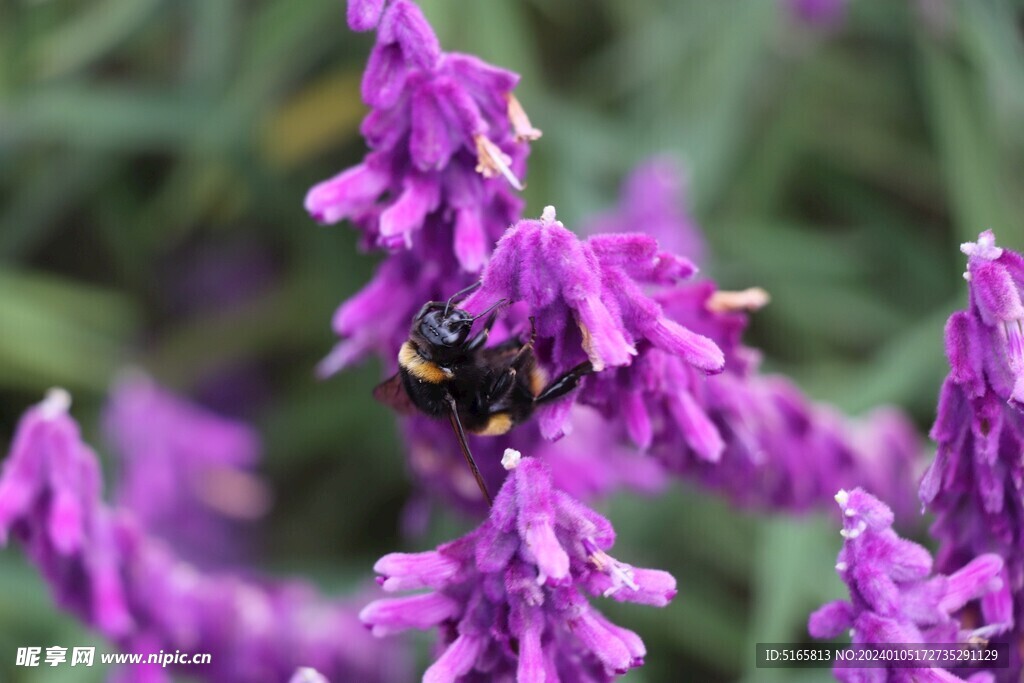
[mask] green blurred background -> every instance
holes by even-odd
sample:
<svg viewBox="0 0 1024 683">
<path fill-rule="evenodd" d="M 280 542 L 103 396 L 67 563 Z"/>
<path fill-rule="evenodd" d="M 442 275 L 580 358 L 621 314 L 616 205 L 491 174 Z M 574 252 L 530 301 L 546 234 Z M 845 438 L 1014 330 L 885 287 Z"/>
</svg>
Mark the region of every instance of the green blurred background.
<svg viewBox="0 0 1024 683">
<path fill-rule="evenodd" d="M 471 524 L 455 517 L 438 520 L 426 538 L 403 539 L 397 529 L 409 486 L 390 414 L 368 398 L 380 369 L 371 363 L 321 383 L 311 369 L 333 344 L 328 321 L 337 304 L 365 283 L 377 257 L 357 254 L 353 230 L 315 225 L 301 208 L 309 185 L 357 161 L 365 150 L 357 128 L 364 111 L 357 88 L 372 37 L 347 32 L 342 0 L 0 0 L 0 445 L 5 446 L 20 412 L 52 384 L 69 387 L 89 439 L 100 445 L 97 418 L 111 379 L 125 366 L 142 366 L 170 387 L 226 405 L 256 425 L 266 441 L 263 469 L 276 493 L 275 507 L 255 537 L 261 569 L 312 576 L 327 590 L 346 592 L 368 577 L 375 557 L 391 549 L 423 549 Z M 1024 2 L 1006 0 L 852 0 L 848 20 L 830 32 L 797 24 L 778 0 L 423 0 L 421 4 L 447 49 L 474 53 L 525 77 L 517 93 L 545 137 L 532 146 L 526 214 L 553 203 L 569 227 L 612 203 L 624 172 L 651 153 L 669 153 L 689 168 L 690 203 L 714 254 L 704 271 L 729 288 L 763 285 L 774 302 L 756 317 L 748 341 L 765 349 L 766 368 L 791 374 L 811 395 L 856 413 L 883 402 L 901 405 L 927 430 L 944 367 L 940 330 L 948 313 L 966 303 L 958 244 L 991 227 L 1005 247 L 1024 249 Z M 797 519 L 738 512 L 691 487 L 678 487 L 654 503 L 623 496 L 604 507 L 619 530 L 618 557 L 675 572 L 681 594 L 666 611 L 601 604 L 616 619 L 642 633 L 651 655 L 628 681 L 830 681 L 829 672 L 753 671 L 753 642 L 801 640 L 808 611 L 845 591 L 832 569 L 840 543 L 835 520 L 822 515 Z M 13 669 L 16 646 L 89 644 L 93 638 L 51 606 L 45 587 L 15 549 L 0 552 L 0 681 L 101 680 L 102 671 Z"/>
</svg>

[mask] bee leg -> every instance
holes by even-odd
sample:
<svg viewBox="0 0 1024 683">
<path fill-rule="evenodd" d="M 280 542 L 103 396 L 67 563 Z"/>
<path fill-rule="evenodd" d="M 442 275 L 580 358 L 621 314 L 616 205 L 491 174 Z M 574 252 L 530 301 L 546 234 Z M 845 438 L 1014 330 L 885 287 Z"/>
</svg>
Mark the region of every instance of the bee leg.
<svg viewBox="0 0 1024 683">
<path fill-rule="evenodd" d="M 485 482 L 475 462 L 468 445 L 464 429 L 458 414 L 458 408 L 456 402 L 449 394 L 444 396 L 449 408 L 449 421 L 456 436 L 463 455 L 480 490 L 483 497 L 489 506 L 493 505 L 493 500 L 489 492 Z"/>
<path fill-rule="evenodd" d="M 539 404 L 550 402 L 564 396 L 577 387 L 581 379 L 588 374 L 593 373 L 593 367 L 590 361 L 585 361 L 555 379 L 546 386 L 534 399 L 534 403 Z"/>
<path fill-rule="evenodd" d="M 523 344 L 511 362 L 511 366 L 518 369 L 526 359 L 530 357 L 537 335 L 535 322 L 535 318 L 532 316 L 529 318 L 531 331 L 529 339 L 525 344 Z"/>
<path fill-rule="evenodd" d="M 476 335 L 468 340 L 465 345 L 466 351 L 474 351 L 482 347 L 488 339 L 490 331 L 495 323 L 498 313 L 495 309 L 490 315 L 485 322 L 482 330 Z"/>
<path fill-rule="evenodd" d="M 531 334 L 526 344 L 514 339 L 504 343 L 509 345 L 509 350 L 517 345 L 520 347 L 509 363 L 494 379 L 484 394 L 486 404 L 491 405 L 503 399 L 512 391 L 518 376 L 530 377 L 534 371 L 535 361 L 532 351 L 536 335 L 535 322 L 533 317 L 530 318 Z M 528 390 L 526 395 L 532 397 Z"/>
<path fill-rule="evenodd" d="M 532 349 L 536 334 L 534 330 L 528 342 L 523 342 L 521 338 L 510 338 L 492 347 L 493 351 L 509 351 L 516 349 L 518 352 L 509 363 L 521 371 L 523 358 L 528 355 L 526 349 Z M 531 317 L 531 324 L 533 319 Z"/>
</svg>

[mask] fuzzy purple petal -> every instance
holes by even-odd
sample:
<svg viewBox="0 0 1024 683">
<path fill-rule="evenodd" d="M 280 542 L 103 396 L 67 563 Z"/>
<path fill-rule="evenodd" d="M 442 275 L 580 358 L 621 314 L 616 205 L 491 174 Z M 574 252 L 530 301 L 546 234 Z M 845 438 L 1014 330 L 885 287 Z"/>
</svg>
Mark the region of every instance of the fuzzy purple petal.
<svg viewBox="0 0 1024 683">
<path fill-rule="evenodd" d="M 401 589 L 429 584 L 436 593 L 374 602 L 363 611 L 362 618 L 379 636 L 418 624 L 422 629 L 438 624 L 444 652 L 426 673 L 425 680 L 454 681 L 459 678 L 521 681 L 558 680 L 562 662 L 573 662 L 569 671 L 617 674 L 643 664 L 646 649 L 638 635 L 614 625 L 589 606 L 581 591 L 641 604 L 665 606 L 675 594 L 675 578 L 659 570 L 632 568 L 607 554 L 615 537 L 607 521 L 563 492 L 552 489 L 551 470 L 545 462 L 508 450 L 501 459 L 509 473 L 482 527 L 432 553 L 386 555 L 375 567 L 386 574 L 385 582 L 399 574 L 407 578 Z M 496 648 L 486 643 L 518 642 L 518 648 Z M 444 566 L 430 574 L 442 556 Z"/>
<path fill-rule="evenodd" d="M 808 626 L 811 636 L 832 639 L 849 627 L 853 644 L 871 646 L 915 643 L 923 646 L 967 642 L 972 634 L 963 632 L 957 614 L 968 603 L 998 590 L 1002 583 L 999 576 L 1003 566 L 1001 559 L 993 555 L 982 555 L 951 576 L 930 576 L 931 558 L 924 548 L 898 537 L 892 529 L 893 516 L 889 508 L 862 489 L 840 490 L 835 497 L 842 513 L 844 544 L 835 567 L 850 589 L 850 601 L 829 602 L 810 616 Z M 903 669 L 893 666 L 871 669 L 851 669 L 837 663 L 834 672 L 839 680 L 923 681 L 917 673 L 933 669 Z M 973 631 L 978 634 L 998 633 L 1003 625 L 995 624 Z"/>
<path fill-rule="evenodd" d="M 811 614 L 808 623 L 808 632 L 813 638 L 831 639 L 847 631 L 852 626 L 855 613 L 853 606 L 846 600 L 837 600 L 824 605 Z"/>
<path fill-rule="evenodd" d="M 348 0 L 347 11 L 347 19 L 349 27 L 353 30 L 361 32 L 374 29 L 379 23 L 385 2 L 385 0 Z"/>
</svg>

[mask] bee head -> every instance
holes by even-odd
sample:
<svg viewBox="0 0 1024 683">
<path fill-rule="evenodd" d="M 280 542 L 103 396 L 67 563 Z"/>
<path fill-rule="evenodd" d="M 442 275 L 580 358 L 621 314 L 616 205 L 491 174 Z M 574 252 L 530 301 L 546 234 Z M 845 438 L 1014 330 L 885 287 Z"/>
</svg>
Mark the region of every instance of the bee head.
<svg viewBox="0 0 1024 683">
<path fill-rule="evenodd" d="M 414 320 L 412 334 L 419 337 L 430 346 L 446 348 L 457 348 L 465 344 L 471 330 L 474 319 L 465 310 L 447 306 L 443 303 L 435 302 L 426 306 Z"/>
</svg>

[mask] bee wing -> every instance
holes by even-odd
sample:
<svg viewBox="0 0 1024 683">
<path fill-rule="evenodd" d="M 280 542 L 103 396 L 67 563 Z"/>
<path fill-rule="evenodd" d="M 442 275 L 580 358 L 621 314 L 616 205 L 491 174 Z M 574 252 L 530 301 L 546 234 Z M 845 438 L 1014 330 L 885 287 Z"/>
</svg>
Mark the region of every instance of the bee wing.
<svg viewBox="0 0 1024 683">
<path fill-rule="evenodd" d="M 396 373 L 392 377 L 377 385 L 373 391 L 373 398 L 383 404 L 388 406 L 397 412 L 404 415 L 410 415 L 418 412 L 411 399 L 405 389 L 400 373 Z"/>
</svg>

